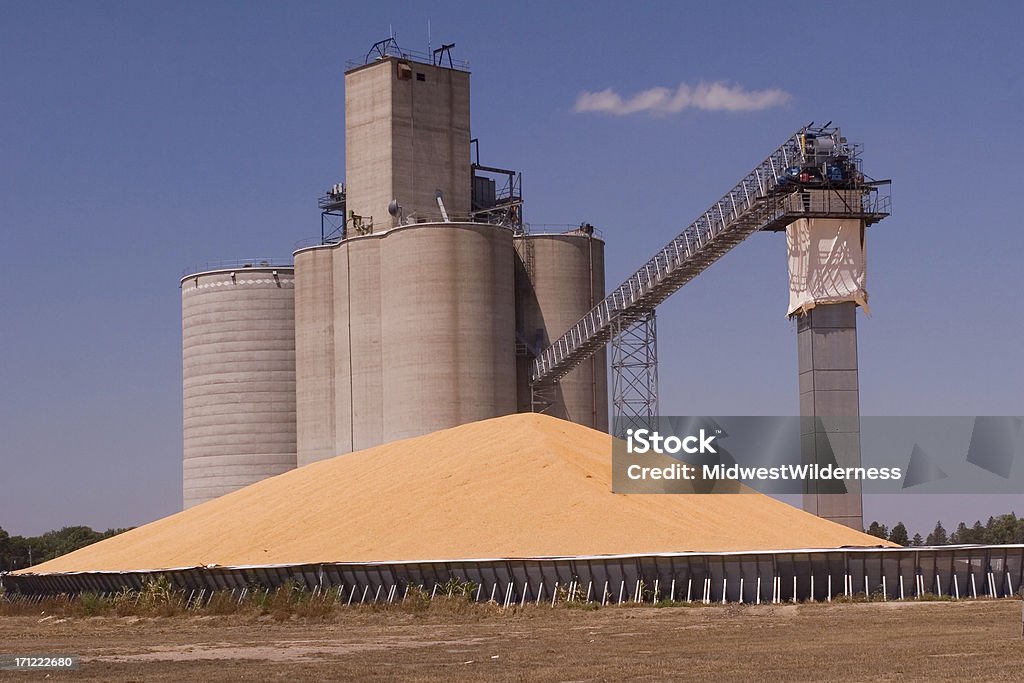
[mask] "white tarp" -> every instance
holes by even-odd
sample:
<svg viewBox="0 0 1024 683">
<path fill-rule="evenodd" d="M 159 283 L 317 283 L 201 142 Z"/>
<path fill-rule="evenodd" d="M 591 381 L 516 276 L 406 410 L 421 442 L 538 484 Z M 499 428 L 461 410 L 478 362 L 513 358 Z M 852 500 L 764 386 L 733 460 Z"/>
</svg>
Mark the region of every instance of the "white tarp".
<svg viewBox="0 0 1024 683">
<path fill-rule="evenodd" d="M 853 301 L 867 311 L 866 268 L 864 233 L 861 221 L 852 219 L 830 219 L 812 218 L 798 220 L 787 227 L 787 239 L 790 293 L 788 315 L 803 314 L 819 304 L 829 304 Z"/>
</svg>

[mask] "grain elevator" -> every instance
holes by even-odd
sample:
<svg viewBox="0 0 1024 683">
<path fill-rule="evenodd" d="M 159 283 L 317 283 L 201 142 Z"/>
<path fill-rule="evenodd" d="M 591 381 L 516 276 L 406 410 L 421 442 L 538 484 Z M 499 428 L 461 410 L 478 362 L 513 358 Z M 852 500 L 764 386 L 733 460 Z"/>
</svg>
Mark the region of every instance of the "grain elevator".
<svg viewBox="0 0 1024 683">
<path fill-rule="evenodd" d="M 200 269 L 182 278 L 185 391 L 185 503 L 188 507 L 285 470 L 341 454 L 466 423 L 536 408 L 531 398 L 529 367 L 536 354 L 604 297 L 604 243 L 587 223 L 571 230 L 533 231 L 523 221 L 520 173 L 482 164 L 470 128 L 470 73 L 446 45 L 426 56 L 402 50 L 390 39 L 377 44 L 345 73 L 345 182 L 334 186 L 319 203 L 333 230 L 322 230 L 318 243 L 294 252 L 294 269 L 257 264 Z M 603 350 L 562 378 L 544 411 L 607 432 L 608 425 L 606 358 Z"/>
</svg>

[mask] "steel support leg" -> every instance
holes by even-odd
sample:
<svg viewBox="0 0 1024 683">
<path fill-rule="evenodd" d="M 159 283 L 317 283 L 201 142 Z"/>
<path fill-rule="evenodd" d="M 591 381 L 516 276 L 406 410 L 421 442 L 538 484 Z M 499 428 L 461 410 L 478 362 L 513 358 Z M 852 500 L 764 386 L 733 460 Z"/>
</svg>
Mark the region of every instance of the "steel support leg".
<svg viewBox="0 0 1024 683">
<path fill-rule="evenodd" d="M 612 392 L 614 436 L 624 437 L 627 428 L 652 427 L 653 417 L 658 414 L 658 389 L 656 323 L 654 311 L 650 311 L 641 319 L 631 323 L 614 322 L 611 343 Z"/>
</svg>

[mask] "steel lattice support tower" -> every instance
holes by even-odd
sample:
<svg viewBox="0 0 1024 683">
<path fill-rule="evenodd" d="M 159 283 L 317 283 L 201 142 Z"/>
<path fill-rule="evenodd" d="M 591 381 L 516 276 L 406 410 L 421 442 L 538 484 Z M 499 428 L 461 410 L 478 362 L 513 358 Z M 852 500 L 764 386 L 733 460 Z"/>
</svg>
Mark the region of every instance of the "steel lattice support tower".
<svg viewBox="0 0 1024 683">
<path fill-rule="evenodd" d="M 658 413 L 658 387 L 656 321 L 655 312 L 651 310 L 638 320 L 631 322 L 616 321 L 613 325 L 611 344 L 612 393 L 614 430 L 615 436 L 624 437 L 627 428 L 651 427 L 654 418 Z"/>
</svg>

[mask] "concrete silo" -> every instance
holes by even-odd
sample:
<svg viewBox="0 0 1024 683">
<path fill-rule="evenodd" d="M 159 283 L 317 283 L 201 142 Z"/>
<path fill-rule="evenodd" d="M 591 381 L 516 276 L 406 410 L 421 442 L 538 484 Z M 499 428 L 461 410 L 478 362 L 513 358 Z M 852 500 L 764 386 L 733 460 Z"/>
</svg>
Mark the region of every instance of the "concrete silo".
<svg viewBox="0 0 1024 683">
<path fill-rule="evenodd" d="M 514 265 L 512 230 L 498 226 L 472 223 L 424 223 L 403 226 L 297 252 L 296 331 L 298 358 L 298 465 L 379 444 L 516 411 Z M 333 444 L 329 444 L 327 425 L 333 425 Z M 322 316 L 329 306 L 329 330 Z"/>
<path fill-rule="evenodd" d="M 346 178 L 323 205 L 344 221 L 337 233 L 321 235 L 323 244 L 295 251 L 295 462 L 300 465 L 470 422 L 531 409 L 525 336 L 535 349 L 566 330 L 602 298 L 604 291 L 603 241 L 582 230 L 558 235 L 516 236 L 520 220 L 521 187 L 511 172 L 470 162 L 469 74 L 464 63 L 436 58 L 427 63 L 384 42 L 345 74 Z M 602 429 L 607 429 L 607 378 L 603 351 L 561 380 L 551 414 Z M 532 255 L 526 260 L 517 255 L 516 240 Z M 502 190 L 487 173 L 508 179 Z"/>
<path fill-rule="evenodd" d="M 336 427 L 334 406 L 335 392 L 334 358 L 335 342 L 334 321 L 333 252 L 324 246 L 299 251 L 295 256 L 296 420 L 297 466 L 335 455 Z"/>
<path fill-rule="evenodd" d="M 183 482 L 185 508 L 187 508 L 296 467 L 294 272 L 292 268 L 242 264 L 236 267 L 202 271 L 181 279 L 182 302 L 184 445 Z"/>
<path fill-rule="evenodd" d="M 414 436 L 449 427 L 516 412 L 514 261 L 512 230 L 495 225 L 466 223 L 417 224 L 391 230 L 382 237 L 381 280 L 382 319 L 383 403 L 385 411 L 384 442 Z"/>
<path fill-rule="evenodd" d="M 604 241 L 592 235 L 592 229 L 583 229 L 560 234 L 529 234 L 516 237 L 519 260 L 517 267 L 517 336 L 521 345 L 537 350 L 544 348 L 578 321 L 604 297 Z M 603 431 L 608 431 L 608 408 L 606 351 L 602 348 L 581 365 L 561 379 L 546 413 Z M 521 354 L 518 366 L 518 410 L 525 413 L 531 411 L 531 395 L 528 381 L 529 357 Z"/>
</svg>

